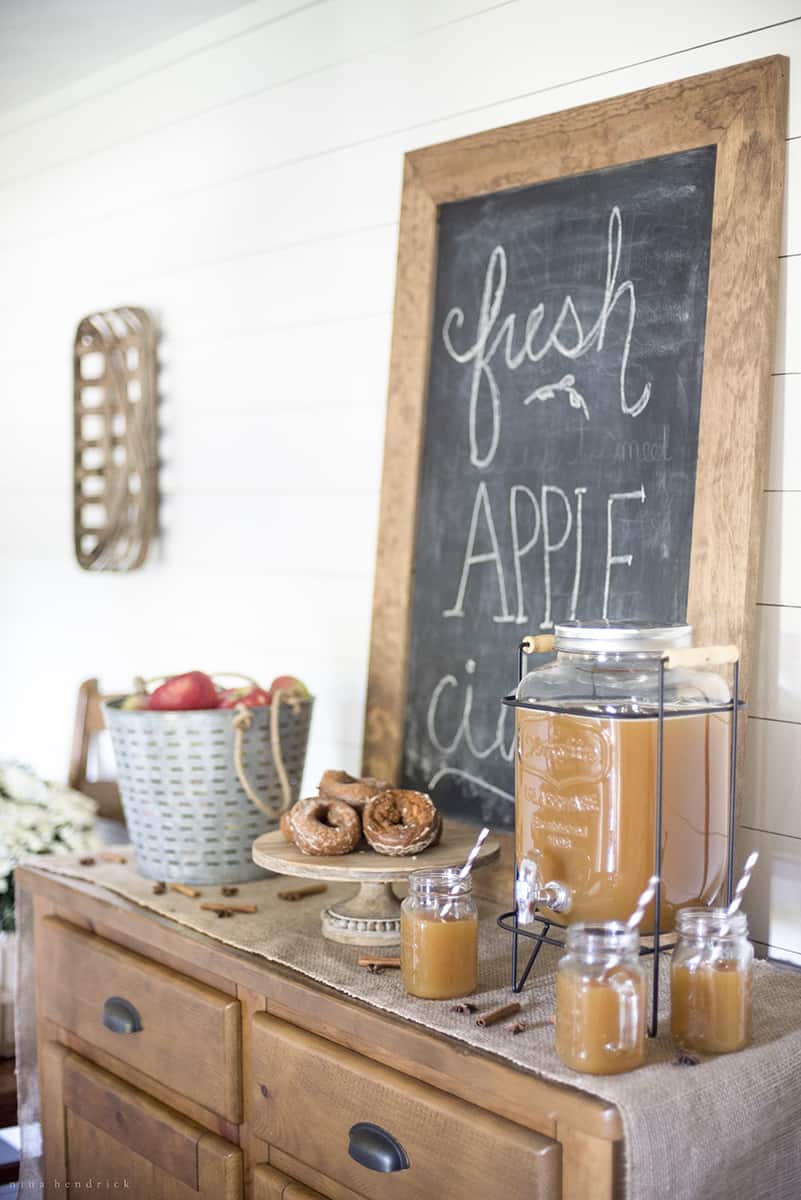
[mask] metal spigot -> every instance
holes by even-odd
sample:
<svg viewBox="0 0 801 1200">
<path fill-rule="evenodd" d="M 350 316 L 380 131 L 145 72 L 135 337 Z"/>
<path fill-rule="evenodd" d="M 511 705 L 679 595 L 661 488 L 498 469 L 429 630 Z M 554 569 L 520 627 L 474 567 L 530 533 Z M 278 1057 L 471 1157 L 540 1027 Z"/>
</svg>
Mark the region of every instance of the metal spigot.
<svg viewBox="0 0 801 1200">
<path fill-rule="evenodd" d="M 524 858 L 519 864 L 515 886 L 515 902 L 518 921 L 526 924 L 533 919 L 537 908 L 542 907 L 558 913 L 567 913 L 571 906 L 571 898 L 567 887 L 559 881 L 552 881 L 542 884 L 538 865 L 533 860 Z"/>
</svg>

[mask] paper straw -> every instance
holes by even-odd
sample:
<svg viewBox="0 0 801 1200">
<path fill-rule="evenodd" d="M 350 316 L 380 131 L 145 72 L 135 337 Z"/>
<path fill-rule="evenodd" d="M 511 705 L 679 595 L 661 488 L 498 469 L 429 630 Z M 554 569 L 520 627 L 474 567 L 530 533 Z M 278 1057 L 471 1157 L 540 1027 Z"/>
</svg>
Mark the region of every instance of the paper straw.
<svg viewBox="0 0 801 1200">
<path fill-rule="evenodd" d="M 749 884 L 752 872 L 759 857 L 759 851 L 753 851 L 748 857 L 745 863 L 743 873 L 736 887 L 732 901 L 726 910 L 726 916 L 729 917 L 735 914 L 739 909 L 742 902 L 743 895 Z"/>
<path fill-rule="evenodd" d="M 626 923 L 626 930 L 633 931 L 638 928 L 643 919 L 646 909 L 652 900 L 655 894 L 660 881 L 658 876 L 652 876 L 649 880 L 648 885 L 639 898 L 636 907 L 634 911 Z"/>
<path fill-rule="evenodd" d="M 449 896 L 455 898 L 459 891 L 459 885 L 471 872 L 483 844 L 491 832 L 489 828 L 485 827 L 480 832 L 474 845 L 470 851 L 463 866 L 460 870 L 456 881 L 449 891 Z M 446 916 L 452 906 L 452 899 L 449 899 L 443 907 L 441 916 Z"/>
</svg>

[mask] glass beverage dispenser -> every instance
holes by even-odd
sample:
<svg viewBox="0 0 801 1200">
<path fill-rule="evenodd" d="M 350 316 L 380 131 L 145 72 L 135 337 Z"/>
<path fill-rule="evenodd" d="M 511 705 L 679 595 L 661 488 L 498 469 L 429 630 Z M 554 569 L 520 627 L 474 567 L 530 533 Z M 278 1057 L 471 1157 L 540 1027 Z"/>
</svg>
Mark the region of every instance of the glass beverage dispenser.
<svg viewBox="0 0 801 1200">
<path fill-rule="evenodd" d="M 534 910 L 557 923 L 626 921 L 654 868 L 660 661 L 664 661 L 661 930 L 674 929 L 676 909 L 689 905 L 705 905 L 722 896 L 726 885 L 731 758 L 731 693 L 726 680 L 712 670 L 696 668 L 707 652 L 691 650 L 691 626 L 601 622 L 569 622 L 555 627 L 555 659 L 525 674 L 512 701 L 516 711 L 516 907 L 520 922 L 531 920 Z M 653 932 L 653 904 L 646 913 L 641 931 Z M 713 661 L 731 661 L 732 647 L 728 654 L 709 652 Z"/>
</svg>

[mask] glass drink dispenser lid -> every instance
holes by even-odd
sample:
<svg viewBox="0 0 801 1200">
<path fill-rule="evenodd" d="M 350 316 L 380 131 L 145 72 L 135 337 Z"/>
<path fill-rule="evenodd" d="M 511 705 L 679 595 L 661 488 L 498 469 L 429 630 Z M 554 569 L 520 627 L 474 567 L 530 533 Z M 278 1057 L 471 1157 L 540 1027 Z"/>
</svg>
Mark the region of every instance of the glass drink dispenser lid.
<svg viewBox="0 0 801 1200">
<path fill-rule="evenodd" d="M 529 671 L 506 702 L 518 707 L 623 717 L 653 717 L 659 702 L 659 661 L 674 650 L 688 649 L 692 644 L 692 626 L 685 624 L 647 624 L 642 622 L 597 620 L 567 622 L 554 626 L 556 658 Z M 727 681 L 712 670 L 677 667 L 665 671 L 664 684 L 665 715 L 692 710 L 721 708 L 730 703 L 731 695 Z"/>
</svg>

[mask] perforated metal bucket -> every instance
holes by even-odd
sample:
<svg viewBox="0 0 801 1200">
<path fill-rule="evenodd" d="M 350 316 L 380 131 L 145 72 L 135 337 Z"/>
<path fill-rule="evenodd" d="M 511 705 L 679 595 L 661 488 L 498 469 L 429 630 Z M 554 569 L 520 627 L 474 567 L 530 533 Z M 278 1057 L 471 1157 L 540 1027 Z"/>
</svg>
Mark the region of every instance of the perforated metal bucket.
<svg viewBox="0 0 801 1200">
<path fill-rule="evenodd" d="M 265 876 L 265 872 L 252 862 L 251 848 L 254 838 L 276 827 L 285 798 L 271 744 L 269 707 L 253 708 L 250 728 L 243 732 L 242 763 L 249 781 L 269 811 L 263 812 L 249 799 L 237 775 L 234 762 L 234 709 L 177 712 L 125 711 L 117 700 L 103 706 L 112 741 L 123 808 L 140 873 L 153 879 L 196 884 L 240 883 Z M 289 786 L 290 804 L 299 798 L 313 704 L 312 698 L 281 705 L 278 713 L 277 738 Z"/>
</svg>

